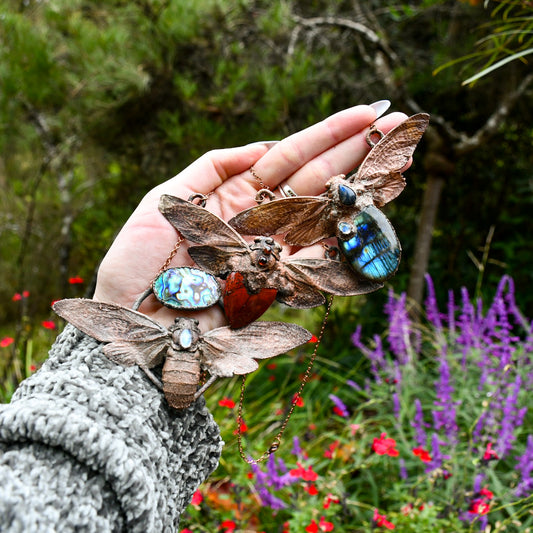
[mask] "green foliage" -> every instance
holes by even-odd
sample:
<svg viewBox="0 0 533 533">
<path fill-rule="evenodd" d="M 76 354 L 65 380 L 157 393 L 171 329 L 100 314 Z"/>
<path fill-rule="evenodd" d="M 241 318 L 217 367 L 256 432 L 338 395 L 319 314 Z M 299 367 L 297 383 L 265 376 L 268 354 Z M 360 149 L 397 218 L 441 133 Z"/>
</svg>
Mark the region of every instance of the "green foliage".
<svg viewBox="0 0 533 533">
<path fill-rule="evenodd" d="M 504 66 L 513 61 L 520 60 L 526 65 L 528 61 L 527 56 L 533 53 L 533 9 L 530 2 L 523 0 L 495 0 L 485 2 L 492 7 L 491 21 L 481 26 L 478 31 L 484 35 L 476 42 L 476 51 L 450 63 L 446 64 L 442 68 L 449 66 L 457 62 L 466 62 L 470 69 L 482 67 L 480 71 L 466 79 L 463 84 L 472 83 Z"/>
</svg>

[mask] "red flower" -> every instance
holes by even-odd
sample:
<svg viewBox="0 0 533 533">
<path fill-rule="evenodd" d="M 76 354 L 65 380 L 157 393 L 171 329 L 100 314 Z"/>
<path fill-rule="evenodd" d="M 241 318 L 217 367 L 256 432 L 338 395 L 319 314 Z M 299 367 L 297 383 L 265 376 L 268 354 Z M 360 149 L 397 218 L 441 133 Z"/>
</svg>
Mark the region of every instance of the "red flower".
<svg viewBox="0 0 533 533">
<path fill-rule="evenodd" d="M 489 504 L 482 499 L 476 499 L 472 501 L 472 502 L 469 509 L 469 513 L 474 514 L 483 515 L 488 513 L 490 509 Z"/>
<path fill-rule="evenodd" d="M 276 368 L 277 367 L 277 363 L 269 363 L 265 366 L 269 369 L 272 370 Z"/>
<path fill-rule="evenodd" d="M 323 508 L 326 509 L 328 509 L 332 503 L 336 504 L 340 503 L 340 499 L 336 496 L 332 495 L 334 494 L 329 493 L 326 498 L 323 504 Z"/>
<path fill-rule="evenodd" d="M 316 481 L 318 477 L 318 474 L 312 470 L 311 464 L 306 470 L 298 461 L 298 468 L 290 470 L 290 475 L 294 477 L 299 477 L 306 481 Z"/>
<path fill-rule="evenodd" d="M 497 453 L 493 450 L 492 449 L 493 444 L 490 441 L 487 445 L 486 449 L 483 456 L 483 461 L 487 462 L 491 460 L 495 460 L 499 459 L 499 457 Z"/>
<path fill-rule="evenodd" d="M 379 527 L 383 527 L 391 530 L 395 529 L 395 525 L 390 522 L 386 520 L 386 516 L 385 515 L 381 515 L 379 514 L 377 509 L 374 509 L 373 521 L 376 526 Z"/>
<path fill-rule="evenodd" d="M 30 296 L 30 292 L 26 290 L 25 290 L 21 292 L 23 293 L 15 293 L 12 298 L 12 301 L 19 301 L 23 299 L 23 298 L 27 298 Z"/>
<path fill-rule="evenodd" d="M 334 527 L 333 523 L 329 522 L 328 523 L 325 519 L 323 515 L 320 519 L 319 526 L 320 530 L 326 532 L 333 531 Z"/>
<path fill-rule="evenodd" d="M 37 367 L 35 366 L 37 365 L 32 365 L 34 364 L 30 365 L 30 371 L 33 372 L 35 371 Z"/>
<path fill-rule="evenodd" d="M 78 276 L 74 276 L 76 277 L 70 277 L 68 281 L 69 281 L 69 284 L 80 284 L 84 283 L 84 279 Z"/>
<path fill-rule="evenodd" d="M 290 533 L 290 525 L 288 521 L 283 524 L 283 529 L 282 533 Z"/>
<path fill-rule="evenodd" d="M 306 532 L 309 533 L 318 533 L 318 525 L 315 520 L 312 520 L 312 521 L 305 529 Z"/>
<path fill-rule="evenodd" d="M 240 432 L 241 434 L 247 431 L 248 429 L 248 427 L 245 422 L 241 420 L 239 424 L 239 428 L 238 428 L 235 430 L 234 430 L 233 434 L 237 434 Z"/>
<path fill-rule="evenodd" d="M 419 457 L 421 461 L 426 462 L 430 462 L 432 459 L 428 451 L 427 451 L 422 448 L 414 448 L 412 451 L 415 456 Z"/>
<path fill-rule="evenodd" d="M 336 440 L 328 446 L 328 449 L 324 452 L 323 456 L 327 458 L 333 458 L 334 452 L 338 447 L 341 441 L 337 440 Z"/>
<path fill-rule="evenodd" d="M 230 520 L 225 520 L 219 527 L 219 529 L 226 528 L 225 533 L 228 533 L 234 531 L 237 527 L 236 523 L 234 521 Z"/>
<path fill-rule="evenodd" d="M 314 519 L 311 522 L 304 530 L 308 533 L 317 533 L 320 531 L 324 532 L 328 532 L 333 531 L 334 527 L 333 523 L 326 521 L 324 516 L 322 516 L 318 524 L 316 522 Z"/>
<path fill-rule="evenodd" d="M 493 497 L 494 496 L 492 491 L 491 491 L 485 487 L 479 491 L 480 495 L 484 497 L 489 500 L 491 500 Z"/>
<path fill-rule="evenodd" d="M 0 347 L 6 347 L 10 345 L 14 342 L 14 338 L 10 337 L 5 337 L 0 340 Z"/>
<path fill-rule="evenodd" d="M 228 407 L 226 408 L 232 409 L 234 408 L 236 404 L 235 403 L 232 399 L 225 397 L 223 399 L 219 400 L 218 405 L 224 407 Z"/>
<path fill-rule="evenodd" d="M 48 321 L 42 321 L 42 323 L 41 323 L 44 328 L 52 330 L 56 328 L 56 324 L 52 321 L 46 320 Z"/>
<path fill-rule="evenodd" d="M 304 489 L 309 495 L 313 496 L 318 494 L 318 490 L 314 484 L 310 484 L 310 485 L 305 487 Z"/>
<path fill-rule="evenodd" d="M 388 455 L 392 457 L 395 457 L 399 455 L 399 452 L 396 448 L 395 450 L 396 442 L 393 438 L 386 438 L 386 432 L 382 432 L 380 438 L 374 438 L 372 446 L 372 450 L 379 455 Z"/>
<path fill-rule="evenodd" d="M 292 402 L 294 404 L 298 407 L 303 407 L 304 405 L 304 401 L 302 397 L 299 394 L 295 393 L 293 397 Z"/>
<path fill-rule="evenodd" d="M 199 489 L 194 492 L 191 502 L 192 505 L 199 505 L 203 500 L 203 496 Z"/>
<path fill-rule="evenodd" d="M 318 338 L 314 335 L 312 335 L 311 339 L 307 342 L 310 343 L 314 343 L 318 342 Z"/>
<path fill-rule="evenodd" d="M 193 531 L 187 528 L 186 528 L 182 530 L 181 529 L 181 533 L 193 533 Z"/>
<path fill-rule="evenodd" d="M 343 411 L 340 407 L 336 406 L 333 407 L 333 412 L 337 415 L 341 417 L 347 417 L 347 415 L 346 411 Z"/>
<path fill-rule="evenodd" d="M 253 471 L 249 471 L 247 474 L 247 478 L 249 479 L 253 479 L 254 478 L 254 474 Z"/>
</svg>

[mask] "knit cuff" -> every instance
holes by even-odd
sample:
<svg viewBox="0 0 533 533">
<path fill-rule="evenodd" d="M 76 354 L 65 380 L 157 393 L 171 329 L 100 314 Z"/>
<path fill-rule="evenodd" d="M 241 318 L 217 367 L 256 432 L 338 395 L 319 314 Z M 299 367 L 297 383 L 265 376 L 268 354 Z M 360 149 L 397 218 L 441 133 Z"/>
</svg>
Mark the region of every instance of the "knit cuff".
<svg viewBox="0 0 533 533">
<path fill-rule="evenodd" d="M 217 466 L 222 446 L 218 428 L 202 398 L 181 412 L 169 408 L 161 392 L 155 388 L 138 367 L 125 367 L 112 363 L 101 352 L 101 344 L 68 325 L 52 347 L 49 358 L 38 373 L 24 381 L 14 395 L 11 404 L 0 407 L 0 441 L 7 444 L 35 442 L 60 449 L 102 476 L 115 493 L 125 519 L 128 531 L 136 532 L 177 530 L 180 516 L 199 484 L 204 481 Z"/>
</svg>

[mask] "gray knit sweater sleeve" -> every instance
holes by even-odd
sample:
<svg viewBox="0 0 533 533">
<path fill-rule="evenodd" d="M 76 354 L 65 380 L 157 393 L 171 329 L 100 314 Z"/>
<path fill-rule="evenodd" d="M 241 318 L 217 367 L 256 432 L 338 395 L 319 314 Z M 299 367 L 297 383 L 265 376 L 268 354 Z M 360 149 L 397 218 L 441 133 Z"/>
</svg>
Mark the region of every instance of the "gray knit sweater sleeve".
<svg viewBox="0 0 533 533">
<path fill-rule="evenodd" d="M 219 431 L 202 398 L 180 413 L 169 408 L 163 396 L 137 367 L 124 367 L 111 362 L 101 353 L 101 344 L 68 325 L 50 350 L 50 357 L 39 371 L 20 385 L 9 404 L 0 406 L 0 532 L 101 532 L 116 531 L 139 532 L 178 532 L 179 518 L 197 488 L 217 466 L 222 446 Z"/>
</svg>

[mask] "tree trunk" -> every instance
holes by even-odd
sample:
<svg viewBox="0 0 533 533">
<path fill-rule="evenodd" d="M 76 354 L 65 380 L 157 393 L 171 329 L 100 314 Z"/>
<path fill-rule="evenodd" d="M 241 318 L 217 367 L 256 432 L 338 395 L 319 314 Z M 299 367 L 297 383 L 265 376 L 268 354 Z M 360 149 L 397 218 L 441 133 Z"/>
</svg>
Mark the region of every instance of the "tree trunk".
<svg viewBox="0 0 533 533">
<path fill-rule="evenodd" d="M 425 281 L 424 277 L 428 269 L 433 234 L 437 218 L 438 208 L 443 187 L 447 179 L 454 171 L 453 157 L 449 149 L 449 145 L 435 129 L 430 127 L 426 133 L 426 138 L 428 150 L 424 158 L 424 167 L 427 173 L 427 180 L 418 227 L 414 251 L 414 259 L 411 269 L 409 284 L 407 294 L 413 304 L 411 312 L 414 319 L 418 318 L 423 298 Z"/>
<path fill-rule="evenodd" d="M 417 233 L 415 246 L 414 259 L 411 269 L 410 277 L 407 295 L 414 304 L 413 311 L 417 315 L 422 303 L 424 288 L 424 277 L 428 269 L 429 259 L 431 249 L 432 237 L 435 225 L 442 188 L 445 182 L 444 178 L 434 175 L 429 175 L 427 181 Z"/>
</svg>

